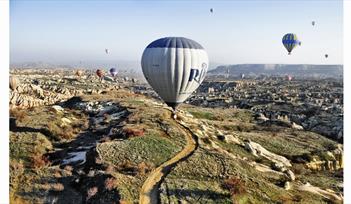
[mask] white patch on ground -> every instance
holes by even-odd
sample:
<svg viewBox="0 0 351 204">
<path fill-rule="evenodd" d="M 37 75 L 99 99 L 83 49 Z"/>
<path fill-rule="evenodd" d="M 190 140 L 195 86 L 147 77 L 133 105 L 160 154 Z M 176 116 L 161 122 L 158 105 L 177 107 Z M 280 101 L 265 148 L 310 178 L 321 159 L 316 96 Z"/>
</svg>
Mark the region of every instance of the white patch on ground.
<svg viewBox="0 0 351 204">
<path fill-rule="evenodd" d="M 120 119 L 121 116 L 125 114 L 126 111 L 121 111 L 123 112 L 118 112 L 110 115 L 111 119 L 111 120 L 115 120 Z"/>
<path fill-rule="evenodd" d="M 318 187 L 312 186 L 311 184 L 307 183 L 305 185 L 299 186 L 299 190 L 304 191 L 306 191 L 317 194 L 321 196 L 330 200 L 339 200 L 339 201 L 343 200 L 343 198 L 335 193 L 335 192 L 329 189 L 325 190 L 323 190 Z"/>
<path fill-rule="evenodd" d="M 86 161 L 86 155 L 87 151 L 78 151 L 80 152 L 76 152 L 68 153 L 68 156 L 69 154 L 68 158 L 63 160 L 62 164 L 64 165 L 76 162 L 83 161 L 78 165 L 84 164 Z"/>
</svg>

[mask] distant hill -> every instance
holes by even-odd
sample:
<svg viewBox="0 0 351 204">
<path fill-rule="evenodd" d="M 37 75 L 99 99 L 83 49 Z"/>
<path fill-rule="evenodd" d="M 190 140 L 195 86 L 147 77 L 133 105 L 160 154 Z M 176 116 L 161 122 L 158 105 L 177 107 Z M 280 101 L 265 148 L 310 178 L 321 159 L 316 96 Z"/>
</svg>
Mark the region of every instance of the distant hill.
<svg viewBox="0 0 351 204">
<path fill-rule="evenodd" d="M 306 77 L 318 77 L 322 78 L 333 77 L 339 77 L 343 75 L 343 65 L 318 65 L 296 64 L 239 64 L 235 65 L 231 65 L 219 66 L 215 69 L 208 71 L 208 75 L 224 75 L 228 74 L 230 76 L 238 76 L 244 74 L 247 76 L 253 77 L 261 75 L 265 75 L 272 76 L 272 75 L 279 76 L 291 75 L 295 77 L 305 78 Z"/>
</svg>

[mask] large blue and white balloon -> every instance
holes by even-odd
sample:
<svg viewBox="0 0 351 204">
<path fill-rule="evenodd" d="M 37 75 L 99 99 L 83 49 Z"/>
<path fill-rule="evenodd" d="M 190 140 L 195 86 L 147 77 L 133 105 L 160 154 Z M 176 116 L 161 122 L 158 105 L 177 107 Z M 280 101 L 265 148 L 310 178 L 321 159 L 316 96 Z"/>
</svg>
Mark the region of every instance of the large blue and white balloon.
<svg viewBox="0 0 351 204">
<path fill-rule="evenodd" d="M 208 68 L 208 55 L 201 45 L 193 40 L 182 37 L 166 37 L 154 41 L 146 47 L 143 53 L 141 63 L 143 74 L 150 85 L 166 103 L 168 105 L 174 109 L 181 103 L 185 101 L 190 95 L 193 92 L 197 89 L 204 79 Z"/>
</svg>

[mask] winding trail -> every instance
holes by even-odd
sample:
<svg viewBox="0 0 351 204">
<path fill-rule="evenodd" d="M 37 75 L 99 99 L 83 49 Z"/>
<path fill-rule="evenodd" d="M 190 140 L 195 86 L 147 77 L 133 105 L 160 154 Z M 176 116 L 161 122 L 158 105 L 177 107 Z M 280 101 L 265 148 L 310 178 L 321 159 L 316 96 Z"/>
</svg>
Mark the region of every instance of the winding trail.
<svg viewBox="0 0 351 204">
<path fill-rule="evenodd" d="M 179 153 L 169 160 L 165 162 L 151 172 L 146 180 L 143 185 L 140 192 L 139 199 L 139 204 L 154 204 L 159 203 L 159 194 L 158 190 L 160 185 L 165 177 L 169 174 L 172 168 L 176 166 L 177 163 L 185 160 L 192 155 L 197 148 L 198 144 L 197 136 L 190 131 L 188 127 L 185 126 L 178 121 L 177 122 L 182 128 L 185 134 L 186 146 Z"/>
</svg>

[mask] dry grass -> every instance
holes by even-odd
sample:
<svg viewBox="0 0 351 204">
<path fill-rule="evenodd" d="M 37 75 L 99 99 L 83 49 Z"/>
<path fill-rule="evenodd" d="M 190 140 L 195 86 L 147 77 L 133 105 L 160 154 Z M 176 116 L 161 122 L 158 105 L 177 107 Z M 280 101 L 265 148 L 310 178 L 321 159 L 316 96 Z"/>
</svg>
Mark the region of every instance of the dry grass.
<svg viewBox="0 0 351 204">
<path fill-rule="evenodd" d="M 30 203 L 24 200 L 20 197 L 13 195 L 15 194 L 10 194 L 10 196 L 9 203 L 12 204 L 30 204 Z"/>
<path fill-rule="evenodd" d="M 10 116 L 16 118 L 16 119 L 18 122 L 22 122 L 26 119 L 27 115 L 26 116 L 26 111 L 17 109 L 11 109 L 10 112 Z"/>
</svg>

